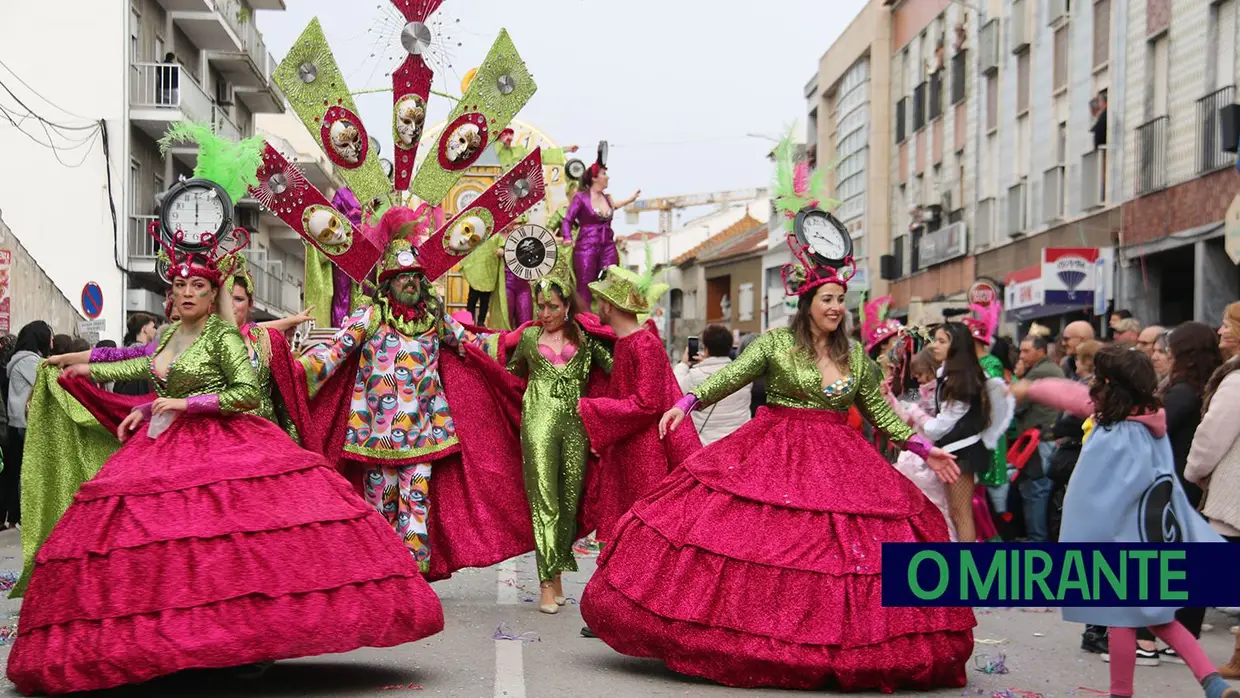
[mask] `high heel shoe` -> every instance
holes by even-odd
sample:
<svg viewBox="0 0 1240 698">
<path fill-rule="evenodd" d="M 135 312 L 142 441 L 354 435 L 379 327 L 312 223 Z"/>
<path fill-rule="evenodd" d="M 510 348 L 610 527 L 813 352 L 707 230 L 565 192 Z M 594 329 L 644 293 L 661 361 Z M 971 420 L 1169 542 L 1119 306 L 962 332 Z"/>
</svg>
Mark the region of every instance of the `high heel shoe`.
<svg viewBox="0 0 1240 698">
<path fill-rule="evenodd" d="M 566 597 L 563 594 L 563 590 L 561 577 L 558 573 L 553 583 L 553 587 L 554 599 L 557 606 L 562 607 L 566 605 L 567 601 Z"/>
<path fill-rule="evenodd" d="M 545 614 L 557 614 L 559 610 L 559 606 L 556 602 L 547 603 L 540 600 L 539 611 Z M 553 590 L 553 582 L 542 582 L 540 585 L 540 590 L 545 591 L 549 589 Z M 545 600 L 545 593 L 543 597 Z"/>
</svg>

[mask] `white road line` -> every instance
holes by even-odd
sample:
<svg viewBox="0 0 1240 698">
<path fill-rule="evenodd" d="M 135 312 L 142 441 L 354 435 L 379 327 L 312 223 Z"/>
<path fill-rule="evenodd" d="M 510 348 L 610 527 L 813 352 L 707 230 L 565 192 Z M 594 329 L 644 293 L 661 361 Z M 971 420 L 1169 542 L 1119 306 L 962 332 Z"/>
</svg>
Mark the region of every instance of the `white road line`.
<svg viewBox="0 0 1240 698">
<path fill-rule="evenodd" d="M 518 584 L 518 558 L 512 558 L 500 564 L 498 568 L 497 589 L 497 604 L 502 605 L 515 605 L 520 603 Z"/>
<path fill-rule="evenodd" d="M 494 698 L 525 698 L 525 691 L 523 661 L 523 642 L 511 640 L 495 640 L 495 665 Z M 497 580 L 497 604 L 503 606 L 521 604 L 517 585 L 519 581 L 519 558 L 512 558 L 498 565 Z"/>
</svg>

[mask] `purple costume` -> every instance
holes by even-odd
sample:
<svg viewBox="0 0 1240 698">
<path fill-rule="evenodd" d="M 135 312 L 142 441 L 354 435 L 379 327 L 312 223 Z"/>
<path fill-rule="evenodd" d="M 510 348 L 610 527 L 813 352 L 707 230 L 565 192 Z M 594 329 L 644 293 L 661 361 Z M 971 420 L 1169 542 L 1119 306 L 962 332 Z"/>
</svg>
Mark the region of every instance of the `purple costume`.
<svg viewBox="0 0 1240 698">
<path fill-rule="evenodd" d="M 351 299 L 352 279 L 333 263 L 332 267 L 333 285 L 333 293 L 331 313 L 332 327 L 340 327 L 343 322 L 351 313 L 350 303 Z M 364 218 L 360 202 L 350 189 L 346 187 L 337 191 L 332 200 L 333 207 L 346 216 L 356 229 L 360 227 Z"/>
<path fill-rule="evenodd" d="M 532 292 L 529 282 L 518 277 L 505 267 L 505 282 L 510 319 L 510 326 L 516 328 L 533 319 L 533 305 Z"/>
<path fill-rule="evenodd" d="M 592 294 L 588 285 L 597 280 L 602 270 L 619 262 L 611 221 L 614 215 L 614 205 L 609 195 L 604 195 L 613 211 L 605 217 L 593 208 L 590 191 L 576 194 L 560 227 L 564 242 L 573 243 L 572 230 L 574 226 L 580 227 L 574 250 L 574 270 L 577 281 L 578 293 L 586 308 L 592 307 Z"/>
<path fill-rule="evenodd" d="M 144 345 L 137 345 L 126 347 L 96 347 L 90 351 L 89 363 L 113 363 L 128 360 L 134 358 L 140 358 L 153 355 L 158 345 L 158 340 Z"/>
</svg>

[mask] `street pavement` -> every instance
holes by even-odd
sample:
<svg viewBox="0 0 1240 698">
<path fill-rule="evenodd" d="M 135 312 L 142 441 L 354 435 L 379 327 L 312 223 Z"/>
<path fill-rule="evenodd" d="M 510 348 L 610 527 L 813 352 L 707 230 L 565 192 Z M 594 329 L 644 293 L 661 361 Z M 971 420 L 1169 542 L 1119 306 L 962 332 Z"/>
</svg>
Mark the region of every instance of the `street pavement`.
<svg viewBox="0 0 1240 698">
<path fill-rule="evenodd" d="M 114 697 L 227 697 L 394 698 L 423 695 L 474 698 L 630 697 L 649 696 L 759 697 L 796 695 L 780 691 L 731 689 L 670 673 L 659 662 L 622 657 L 599 641 L 580 638 L 581 616 L 572 602 L 555 616 L 539 614 L 535 601 L 538 590 L 532 555 L 490 569 L 466 571 L 434 587 L 444 603 L 446 631 L 419 643 L 394 648 L 278 662 L 260 679 L 245 682 L 222 672 L 198 672 L 94 695 Z M 1107 664 L 1079 650 L 1080 627 L 1062 622 L 1057 611 L 1000 609 L 979 611 L 974 662 L 982 667 L 1002 653 L 1008 673 L 987 675 L 971 665 L 969 687 L 928 693 L 906 692 L 900 695 L 966 696 L 1029 698 L 1089 698 L 1104 694 L 1108 684 Z M 1165 663 L 1158 667 L 1136 668 L 1137 695 L 1176 698 L 1202 695 L 1186 666 Z M 1216 627 L 1202 637 L 1209 656 L 1218 663 L 1227 660 L 1233 647 L 1229 618 L 1212 611 L 1206 619 Z M 16 532 L 0 532 L 0 573 L 20 568 L 20 549 Z M 594 566 L 593 557 L 579 558 L 581 572 L 565 576 L 567 594 L 577 600 Z M 20 601 L 0 600 L 0 625 L 17 623 Z M 0 696 L 19 695 L 7 680 L 0 685 Z M 0 648 L 7 662 L 8 642 Z"/>
</svg>

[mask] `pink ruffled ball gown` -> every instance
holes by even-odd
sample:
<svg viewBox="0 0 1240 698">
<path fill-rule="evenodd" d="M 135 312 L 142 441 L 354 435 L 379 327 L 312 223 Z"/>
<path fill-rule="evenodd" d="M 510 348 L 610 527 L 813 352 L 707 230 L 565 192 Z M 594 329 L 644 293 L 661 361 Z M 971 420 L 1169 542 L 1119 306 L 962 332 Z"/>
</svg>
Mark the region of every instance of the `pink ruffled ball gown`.
<svg viewBox="0 0 1240 698">
<path fill-rule="evenodd" d="M 160 377 L 153 357 L 91 366 L 96 382 L 152 378 L 160 396 L 188 398 L 189 408 L 155 439 L 148 437 L 146 422 L 77 493 L 74 501 L 38 553 L 6 673 L 23 694 L 60 694 L 137 683 L 183 670 L 232 667 L 274 660 L 397 645 L 430 636 L 443 628 L 442 607 L 402 543 L 383 519 L 318 455 L 301 449 L 273 422 L 245 413 L 259 404 L 258 380 L 241 337 L 235 328 L 212 315 L 200 335 Z M 176 327 L 164 337 L 155 358 L 177 331 Z"/>
<path fill-rule="evenodd" d="M 975 618 L 968 608 L 886 608 L 881 599 L 881 547 L 884 542 L 948 542 L 945 518 L 916 485 L 893 468 L 847 422 L 847 409 L 855 402 L 870 422 L 896 443 L 907 443 L 914 433 L 885 404 L 872 365 L 860 345 L 853 346 L 849 377 L 823 389 L 821 374 L 811 359 L 801 357 L 791 330 L 779 329 L 765 334 L 695 391 L 700 406 L 709 406 L 762 375 L 766 378 L 768 406 L 738 431 L 692 455 L 623 517 L 615 539 L 605 550 L 580 602 L 583 617 L 596 635 L 622 654 L 661 659 L 670 669 L 731 686 L 893 691 L 965 686 Z"/>
</svg>

